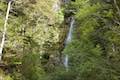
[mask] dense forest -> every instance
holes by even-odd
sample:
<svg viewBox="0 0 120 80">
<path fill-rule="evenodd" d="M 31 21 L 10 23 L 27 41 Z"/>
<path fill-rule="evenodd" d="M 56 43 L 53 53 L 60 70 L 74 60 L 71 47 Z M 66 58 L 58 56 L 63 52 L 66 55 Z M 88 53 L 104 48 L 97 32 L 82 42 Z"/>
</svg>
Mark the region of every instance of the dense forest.
<svg viewBox="0 0 120 80">
<path fill-rule="evenodd" d="M 120 80 L 120 0 L 0 0 L 0 80 Z"/>
</svg>

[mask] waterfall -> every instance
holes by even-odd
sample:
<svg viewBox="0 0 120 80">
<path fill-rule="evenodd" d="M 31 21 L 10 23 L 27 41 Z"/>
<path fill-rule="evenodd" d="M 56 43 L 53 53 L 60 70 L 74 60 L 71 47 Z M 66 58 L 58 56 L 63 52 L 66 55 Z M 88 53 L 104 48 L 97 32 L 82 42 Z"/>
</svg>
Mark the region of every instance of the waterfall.
<svg viewBox="0 0 120 80">
<path fill-rule="evenodd" d="M 65 46 L 67 46 L 67 44 L 69 44 L 71 42 L 72 38 L 72 34 L 74 26 L 75 21 L 74 18 L 75 17 L 70 17 L 70 26 L 68 34 L 65 42 Z M 67 53 L 64 58 L 64 65 L 66 69 L 66 71 L 68 71 L 69 65 L 68 66 L 69 61 L 69 57 Z"/>
<path fill-rule="evenodd" d="M 75 21 L 73 17 L 70 17 L 70 26 L 68 34 L 66 40 L 65 45 L 66 45 L 70 43 L 72 39 L 72 35 L 74 24 Z"/>
<path fill-rule="evenodd" d="M 69 24 L 69 29 L 65 42 L 65 48 L 67 45 L 68 44 L 72 41 L 72 34 L 74 26 L 75 21 L 73 16 L 72 16 L 68 18 Z M 66 71 L 68 71 L 69 67 L 69 57 L 67 53 L 64 57 L 63 63 L 65 68 L 66 68 Z M 60 9 L 61 8 L 60 4 L 61 4 L 60 0 L 56 0 L 53 6 L 53 11 L 58 12 Z M 68 4 L 71 0 L 61 0 L 64 4 Z M 73 10 L 69 10 L 69 12 L 73 12 Z"/>
</svg>

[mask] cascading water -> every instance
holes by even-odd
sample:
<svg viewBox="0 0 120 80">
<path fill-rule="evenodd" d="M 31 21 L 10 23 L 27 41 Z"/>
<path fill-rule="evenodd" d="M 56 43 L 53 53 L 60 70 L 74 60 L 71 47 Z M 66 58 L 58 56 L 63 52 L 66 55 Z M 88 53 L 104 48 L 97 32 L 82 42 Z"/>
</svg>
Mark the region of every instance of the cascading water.
<svg viewBox="0 0 120 80">
<path fill-rule="evenodd" d="M 67 45 L 68 44 L 71 42 L 72 38 L 72 34 L 74 26 L 75 21 L 73 16 L 72 16 L 68 18 L 69 20 L 69 24 L 70 28 L 69 26 L 69 31 L 66 38 L 65 43 L 65 48 Z M 53 10 L 56 12 L 58 12 L 59 11 L 61 7 L 60 6 L 60 0 L 56 0 L 53 6 Z M 63 63 L 65 68 L 66 68 L 66 71 L 68 71 L 69 67 L 68 62 L 69 64 L 69 57 L 67 53 L 64 58 L 64 59 Z M 64 4 L 68 4 L 71 0 L 61 0 Z M 69 10 L 69 12 L 72 12 L 74 10 Z"/>
<path fill-rule="evenodd" d="M 75 17 L 70 17 L 70 26 L 68 34 L 65 42 L 65 46 L 67 46 L 67 44 L 69 44 L 71 42 L 72 38 L 72 34 L 74 26 L 75 21 L 74 18 Z M 68 62 L 69 64 L 69 58 L 68 54 L 66 54 L 64 60 L 64 65 L 66 69 L 67 72 L 68 70 L 68 66 L 69 68 Z"/>
<path fill-rule="evenodd" d="M 66 40 L 65 45 L 69 44 L 70 43 L 72 39 L 72 34 L 74 25 L 75 19 L 74 21 L 74 17 L 70 17 L 70 26 L 68 34 Z"/>
</svg>

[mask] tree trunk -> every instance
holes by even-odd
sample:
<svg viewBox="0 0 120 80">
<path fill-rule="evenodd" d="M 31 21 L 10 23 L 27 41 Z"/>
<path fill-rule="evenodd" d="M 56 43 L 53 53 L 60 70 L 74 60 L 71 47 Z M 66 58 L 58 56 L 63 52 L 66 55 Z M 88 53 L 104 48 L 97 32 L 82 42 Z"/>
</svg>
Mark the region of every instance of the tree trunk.
<svg viewBox="0 0 120 80">
<path fill-rule="evenodd" d="M 3 35 L 2 40 L 0 47 L 0 62 L 2 59 L 2 54 L 5 42 L 5 38 L 7 29 L 7 26 L 6 28 L 7 24 L 8 18 L 11 5 L 11 2 L 13 1 L 9 1 L 7 11 L 5 20 L 4 27 Z"/>
</svg>

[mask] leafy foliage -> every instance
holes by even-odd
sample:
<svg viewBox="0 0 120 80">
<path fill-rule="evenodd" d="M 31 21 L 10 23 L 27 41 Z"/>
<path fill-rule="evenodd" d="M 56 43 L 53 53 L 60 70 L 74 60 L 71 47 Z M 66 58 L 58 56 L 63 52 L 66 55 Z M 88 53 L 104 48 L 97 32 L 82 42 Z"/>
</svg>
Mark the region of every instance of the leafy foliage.
<svg viewBox="0 0 120 80">
<path fill-rule="evenodd" d="M 90 0 L 76 0 L 76 2 L 71 3 L 69 8 L 71 9 L 71 5 L 73 5 L 73 7 L 76 11 L 75 15 L 76 21 L 76 28 L 74 32 L 74 38 L 73 40 L 67 47 L 64 51 L 65 54 L 69 54 L 70 58 L 70 62 L 71 70 L 74 70 L 79 74 L 75 80 L 115 80 L 119 80 L 119 73 L 118 69 L 117 69 L 120 64 L 119 63 L 117 60 L 119 60 L 119 54 L 120 51 L 118 51 L 119 43 L 118 41 L 120 40 L 118 34 L 120 33 L 113 30 L 115 29 L 119 29 L 118 27 L 119 25 L 114 22 L 116 16 L 116 18 L 119 16 L 115 15 L 114 14 L 114 7 L 111 5 L 116 5 L 113 3 L 109 3 L 102 1 L 96 0 L 95 2 Z M 117 67 L 115 64 L 117 63 Z M 119 22 L 118 19 L 117 22 Z M 118 57 L 116 57 L 117 55 Z M 114 69 L 113 67 L 114 66 Z M 116 66 L 116 69 L 115 67 Z"/>
<path fill-rule="evenodd" d="M 119 80 L 120 72 L 119 67 L 120 69 L 120 33 L 120 19 L 119 21 L 120 15 L 120 0 L 73 0 L 59 9 L 62 4 L 59 0 L 17 0 L 12 2 L 7 29 L 6 41 L 3 53 L 3 66 L 6 67 L 1 67 L 0 74 L 0 78 L 3 77 L 7 80 Z M 66 22 L 70 23 L 69 17 L 74 15 L 75 21 L 75 26 L 73 34 L 73 38 L 71 43 L 65 46 L 65 49 L 63 50 L 64 46 L 64 42 L 66 33 L 67 33 L 66 26 L 69 26 L 69 24 L 65 24 Z M 2 38 L 2 33 L 7 6 L 8 1 L 2 0 L 0 2 L 0 38 Z M 65 54 L 69 55 L 69 68 L 67 72 L 63 65 L 63 55 L 61 54 Z M 59 11 L 54 10 L 55 7 Z M 6 71 L 6 76 L 5 74 Z"/>
</svg>

